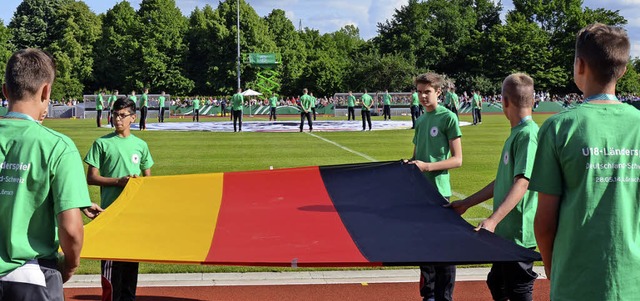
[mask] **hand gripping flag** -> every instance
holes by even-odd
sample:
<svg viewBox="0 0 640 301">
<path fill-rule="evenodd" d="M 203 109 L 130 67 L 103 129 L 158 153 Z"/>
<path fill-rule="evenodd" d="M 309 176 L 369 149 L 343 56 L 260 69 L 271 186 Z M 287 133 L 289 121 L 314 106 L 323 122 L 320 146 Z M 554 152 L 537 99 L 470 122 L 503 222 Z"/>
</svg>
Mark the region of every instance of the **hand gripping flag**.
<svg viewBox="0 0 640 301">
<path fill-rule="evenodd" d="M 82 258 L 135 261 L 229 265 L 276 266 L 364 266 L 415 265 L 441 263 L 458 264 L 540 260 L 539 254 L 483 230 L 478 232 L 450 208 L 441 207 L 447 202 L 415 166 L 396 162 L 375 163 L 238 172 L 133 178 L 116 201 L 102 214 L 86 226 Z"/>
</svg>

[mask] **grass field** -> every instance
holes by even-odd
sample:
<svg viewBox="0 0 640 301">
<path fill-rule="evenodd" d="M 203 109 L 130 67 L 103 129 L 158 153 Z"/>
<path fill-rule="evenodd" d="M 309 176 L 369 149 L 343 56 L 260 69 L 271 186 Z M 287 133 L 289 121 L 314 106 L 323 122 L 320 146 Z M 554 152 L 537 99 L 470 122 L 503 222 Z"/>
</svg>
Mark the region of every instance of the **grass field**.
<svg viewBox="0 0 640 301">
<path fill-rule="evenodd" d="M 250 133 L 186 132 L 134 131 L 135 135 L 145 140 L 149 145 L 155 164 L 152 168 L 152 175 L 170 175 L 238 171 L 267 169 L 271 166 L 277 168 L 355 163 L 360 162 L 397 160 L 411 157 L 413 131 L 408 129 L 364 132 L 315 132 L 311 135 L 307 133 Z M 483 125 L 462 127 L 463 163 L 462 167 L 451 172 L 452 188 L 455 192 L 452 201 L 471 194 L 488 184 L 495 175 L 502 146 L 510 131 L 509 123 L 502 114 L 483 115 Z M 109 128 L 96 128 L 94 120 L 49 119 L 44 124 L 71 137 L 76 144 L 82 156 L 86 154 L 95 139 L 110 132 Z M 152 264 L 143 263 L 139 268 L 142 273 L 276 271 L 289 270 L 285 268 L 271 268 Z M 464 218 L 474 225 L 491 213 L 491 203 L 487 202 L 485 206 L 476 206 L 465 213 Z M 99 262 L 91 260 L 83 260 L 78 274 L 99 274 Z M 91 186 L 90 190 L 92 201 L 99 203 L 99 187 Z M 533 115 L 535 121 L 540 125 L 549 115 Z M 244 118 L 252 121 L 269 120 L 263 117 Z M 461 115 L 461 121 L 471 121 L 471 115 Z M 191 121 L 189 119 L 170 119 L 169 122 Z M 225 121 L 229 119 L 211 119 L 203 122 Z M 336 119 L 333 117 L 318 117 L 322 119 Z M 377 121 L 383 117 L 372 117 Z M 290 120 L 299 120 L 296 116 Z"/>
</svg>

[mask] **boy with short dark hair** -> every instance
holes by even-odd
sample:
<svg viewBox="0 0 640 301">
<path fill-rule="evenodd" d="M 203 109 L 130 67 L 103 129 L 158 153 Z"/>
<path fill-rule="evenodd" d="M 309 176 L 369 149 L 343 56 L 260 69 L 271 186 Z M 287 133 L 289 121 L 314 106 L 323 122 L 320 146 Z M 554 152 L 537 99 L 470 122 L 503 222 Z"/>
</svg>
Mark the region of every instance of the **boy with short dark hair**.
<svg viewBox="0 0 640 301">
<path fill-rule="evenodd" d="M 625 29 L 596 23 L 583 28 L 577 35 L 574 69 L 574 81 L 579 89 L 584 93 L 585 103 L 550 117 L 540 128 L 538 148 L 529 189 L 538 191 L 538 205 L 534 226 L 536 237 L 547 275 L 551 281 L 551 300 L 637 300 L 640 293 L 640 155 L 640 111 L 629 105 L 621 103 L 615 95 L 616 83 L 625 73 L 630 51 L 630 43 Z"/>
<path fill-rule="evenodd" d="M 162 91 L 160 96 L 158 98 L 158 104 L 159 108 L 158 117 L 158 122 L 162 123 L 164 122 L 165 106 L 166 99 L 165 95 L 165 91 Z"/>
<path fill-rule="evenodd" d="M 99 91 L 98 95 L 96 97 L 96 102 L 95 106 L 96 112 L 96 117 L 97 127 L 100 128 L 101 126 L 101 120 L 104 104 L 103 105 L 104 99 L 103 100 L 104 91 Z"/>
<path fill-rule="evenodd" d="M 233 121 L 234 132 L 236 132 L 238 128 L 236 126 L 237 122 L 239 126 L 239 132 L 243 131 L 242 130 L 242 122 L 243 106 L 244 98 L 242 94 L 242 89 L 238 87 L 237 92 L 237 93 L 232 96 L 231 104 L 232 108 L 232 112 L 231 117 Z"/>
<path fill-rule="evenodd" d="M 134 178 L 140 175 L 151 176 L 151 168 L 154 163 L 146 142 L 131 134 L 130 127 L 136 120 L 136 110 L 135 103 L 129 99 L 119 98 L 113 105 L 113 115 L 115 131 L 96 140 L 83 160 L 89 165 L 87 172 L 87 184 L 101 186 L 101 206 L 106 209 L 114 202 L 123 190 L 130 178 Z M 103 260 L 101 264 L 102 284 L 103 293 L 102 300 L 134 300 L 136 291 L 138 270 L 138 263 Z"/>
<path fill-rule="evenodd" d="M 453 208 L 457 213 L 462 214 L 469 208 L 485 201 L 493 197 L 493 212 L 490 217 L 480 222 L 476 230 L 485 229 L 526 248 L 535 249 L 536 243 L 533 228 L 533 224 L 537 203 L 537 192 L 528 191 L 528 187 L 537 146 L 538 127 L 532 119 L 532 113 L 534 86 L 533 79 L 524 73 L 517 73 L 509 76 L 504 80 L 502 87 L 502 97 L 503 111 L 511 126 L 511 132 L 503 147 L 495 180 L 482 189 L 464 200 L 451 203 L 449 207 Z M 533 262 L 509 262 L 505 263 L 494 263 L 487 278 L 487 283 L 494 300 L 532 300 L 533 286 L 537 275 L 533 270 Z"/>
<path fill-rule="evenodd" d="M 2 92 L 10 100 L 7 114 L 0 119 L 0 161 L 2 165 L 0 172 L 0 223 L 0 300 L 63 300 L 63 283 L 69 280 L 80 264 L 80 254 L 83 243 L 83 224 L 80 208 L 91 207 L 88 189 L 82 179 L 84 172 L 79 152 L 72 140 L 65 136 L 40 124 L 46 115 L 56 71 L 55 63 L 50 55 L 38 49 L 24 49 L 14 53 L 7 62 Z M 91 218 L 90 212 L 84 211 Z M 59 247 L 63 253 L 58 253 Z"/>
<path fill-rule="evenodd" d="M 373 98 L 368 94 L 366 89 L 365 88 L 364 93 L 361 97 L 362 104 L 361 107 L 362 127 L 362 131 L 366 131 L 366 125 L 368 125 L 370 132 L 372 127 L 371 122 L 371 111 L 370 111 L 373 104 Z"/>
<path fill-rule="evenodd" d="M 352 93 L 352 91 L 349 91 L 349 95 L 347 97 L 348 121 L 353 120 L 355 121 L 355 106 L 356 98 Z"/>
<path fill-rule="evenodd" d="M 451 190 L 448 170 L 460 167 L 462 162 L 461 132 L 457 117 L 450 110 L 438 105 L 438 98 L 442 93 L 443 77 L 435 73 L 427 73 L 418 76 L 415 80 L 416 88 L 416 94 L 419 98 L 420 103 L 424 106 L 426 113 L 416 120 L 415 125 L 413 160 L 409 163 L 414 164 L 420 169 L 428 180 L 437 188 L 441 195 L 448 200 L 451 195 Z M 420 292 L 424 300 L 447 301 L 452 300 L 456 270 L 454 265 L 431 265 L 419 267 L 421 271 Z"/>
<path fill-rule="evenodd" d="M 113 103 L 117 100 L 118 96 L 118 90 L 114 90 L 113 94 L 108 98 L 108 102 L 107 117 L 108 121 L 112 128 L 113 128 L 113 122 L 111 113 L 112 111 Z"/>
<path fill-rule="evenodd" d="M 140 105 L 139 103 L 140 111 L 140 121 L 139 126 L 140 130 L 146 130 L 146 123 L 148 111 L 148 93 L 149 89 L 145 88 L 140 100 Z"/>
<path fill-rule="evenodd" d="M 313 101 L 311 96 L 308 94 L 308 90 L 309 89 L 305 88 L 303 90 L 303 94 L 300 98 L 301 116 L 300 128 L 300 132 L 303 132 L 304 120 L 306 118 L 308 122 L 309 130 L 311 132 L 313 128 L 313 126 L 311 114 L 311 109 Z"/>
</svg>

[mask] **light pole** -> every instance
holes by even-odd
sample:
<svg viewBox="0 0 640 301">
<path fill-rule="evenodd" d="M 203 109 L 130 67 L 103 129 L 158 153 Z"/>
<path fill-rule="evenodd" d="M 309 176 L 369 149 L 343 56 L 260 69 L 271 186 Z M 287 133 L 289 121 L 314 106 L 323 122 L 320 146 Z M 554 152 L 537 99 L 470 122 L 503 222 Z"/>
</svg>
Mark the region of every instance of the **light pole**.
<svg viewBox="0 0 640 301">
<path fill-rule="evenodd" d="M 241 89 L 241 70 L 240 45 L 240 0 L 237 0 L 237 89 Z"/>
</svg>

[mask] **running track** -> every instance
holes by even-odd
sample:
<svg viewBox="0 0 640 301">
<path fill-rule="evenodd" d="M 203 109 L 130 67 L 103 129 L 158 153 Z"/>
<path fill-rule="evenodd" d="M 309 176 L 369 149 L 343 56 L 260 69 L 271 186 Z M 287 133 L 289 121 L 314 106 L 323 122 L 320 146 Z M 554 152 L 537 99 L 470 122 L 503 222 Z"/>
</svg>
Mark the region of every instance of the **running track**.
<svg viewBox="0 0 640 301">
<path fill-rule="evenodd" d="M 421 300 L 418 291 L 418 282 L 414 283 L 393 283 L 298 285 L 254 286 L 210 286 L 180 287 L 138 287 L 136 301 L 173 301 L 184 300 L 188 301 L 213 300 L 235 301 L 254 300 L 270 301 L 297 300 L 311 301 L 316 300 L 339 300 L 343 301 L 368 300 L 388 301 L 409 300 Z M 483 281 L 460 281 L 455 284 L 454 299 L 464 301 L 479 301 L 492 300 L 486 285 Z M 65 290 L 66 300 L 100 300 L 101 288 L 74 288 Z M 534 301 L 549 300 L 549 280 L 540 279 L 536 281 L 534 289 Z"/>
</svg>

